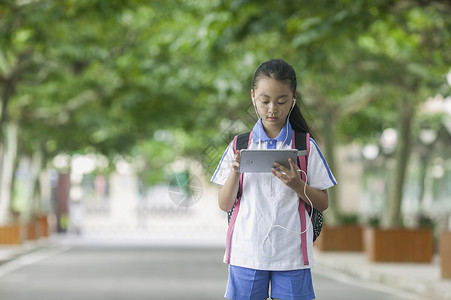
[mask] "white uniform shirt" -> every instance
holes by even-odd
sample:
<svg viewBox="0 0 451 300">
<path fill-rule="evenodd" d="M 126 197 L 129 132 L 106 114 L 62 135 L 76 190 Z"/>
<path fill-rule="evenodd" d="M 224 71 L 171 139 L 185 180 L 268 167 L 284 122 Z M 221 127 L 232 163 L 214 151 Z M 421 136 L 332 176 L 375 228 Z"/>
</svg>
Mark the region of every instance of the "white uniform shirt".
<svg viewBox="0 0 451 300">
<path fill-rule="evenodd" d="M 245 173 L 243 181 L 243 191 L 240 204 L 240 209 L 234 227 L 231 244 L 230 264 L 248 268 L 264 270 L 290 270 L 308 268 L 313 267 L 313 231 L 307 211 L 307 248 L 309 265 L 304 265 L 302 257 L 300 219 L 298 209 L 299 199 L 295 192 L 288 187 L 271 173 Z M 311 187 L 322 190 L 327 189 L 337 184 L 318 146 L 314 140 L 310 138 L 310 151 L 307 167 L 307 182 Z M 252 133 L 253 139 L 248 148 L 253 149 L 262 148 L 291 149 L 292 131 L 291 126 L 288 121 L 276 139 L 268 139 L 260 121 L 255 125 Z M 211 180 L 214 183 L 220 186 L 224 185 L 231 170 L 231 166 L 234 161 L 233 140 L 226 150 Z"/>
</svg>

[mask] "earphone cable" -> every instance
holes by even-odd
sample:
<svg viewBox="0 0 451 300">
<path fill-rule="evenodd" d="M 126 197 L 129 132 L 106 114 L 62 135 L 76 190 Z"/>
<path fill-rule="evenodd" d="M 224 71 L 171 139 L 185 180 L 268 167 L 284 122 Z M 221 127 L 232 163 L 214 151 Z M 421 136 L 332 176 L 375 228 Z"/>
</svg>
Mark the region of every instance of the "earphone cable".
<svg viewBox="0 0 451 300">
<path fill-rule="evenodd" d="M 311 208 L 311 212 L 308 219 L 309 219 L 308 226 L 307 224 L 306 229 L 300 232 L 290 230 L 283 226 L 278 224 L 275 224 L 275 216 L 276 214 L 275 209 L 275 205 L 272 196 L 273 196 L 272 189 L 272 178 L 271 176 L 270 185 L 270 196 L 273 203 L 273 207 L 272 224 L 265 237 L 263 241 L 262 248 L 265 255 L 266 253 L 264 246 L 267 240 L 271 246 L 272 254 L 268 257 L 273 257 L 275 253 L 275 248 L 273 244 L 269 238 L 270 234 L 274 228 L 279 228 L 284 230 L 287 232 L 292 233 L 297 235 L 301 235 L 307 232 L 309 228 L 312 223 L 313 209 L 313 205 L 311 200 L 308 196 L 306 192 L 307 180 L 307 176 L 306 172 L 300 169 L 299 168 L 298 172 L 303 172 L 306 177 L 306 179 L 304 183 L 304 187 L 303 191 L 305 196 L 309 203 Z M 300 198 L 299 201 L 303 201 Z"/>
</svg>

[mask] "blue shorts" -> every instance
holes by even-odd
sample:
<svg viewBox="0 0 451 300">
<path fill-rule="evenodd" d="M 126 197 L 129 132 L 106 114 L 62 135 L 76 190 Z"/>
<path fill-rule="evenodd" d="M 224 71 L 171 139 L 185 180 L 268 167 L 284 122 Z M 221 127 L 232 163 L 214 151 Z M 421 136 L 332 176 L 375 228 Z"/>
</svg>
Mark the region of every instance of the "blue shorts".
<svg viewBox="0 0 451 300">
<path fill-rule="evenodd" d="M 311 269 L 304 269 L 284 271 L 275 271 L 257 270 L 230 265 L 228 283 L 225 298 L 239 300 L 261 300 L 269 298 L 269 284 L 271 284 L 271 297 L 284 300 L 306 300 L 315 299 L 315 294 L 313 288 L 311 273 Z"/>
</svg>

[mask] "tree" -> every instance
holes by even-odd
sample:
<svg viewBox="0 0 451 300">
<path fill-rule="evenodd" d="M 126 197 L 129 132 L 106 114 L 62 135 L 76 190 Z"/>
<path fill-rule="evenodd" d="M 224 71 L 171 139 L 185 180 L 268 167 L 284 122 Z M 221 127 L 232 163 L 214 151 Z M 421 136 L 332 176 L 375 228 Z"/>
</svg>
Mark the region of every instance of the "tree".
<svg viewBox="0 0 451 300">
<path fill-rule="evenodd" d="M 356 1 L 344 1 L 307 3 L 300 1 L 281 4 L 269 0 L 264 3 L 231 1 L 221 3 L 216 14 L 223 16 L 211 25 L 212 31 L 222 33 L 213 47 L 213 57 L 231 57 L 233 62 L 227 61 L 228 69 L 236 61 L 247 67 L 246 62 L 264 61 L 269 57 L 283 57 L 294 64 L 304 81 L 306 102 L 313 99 L 318 105 L 316 112 L 324 122 L 319 123 L 325 138 L 328 160 L 334 169 L 333 151 L 337 133 L 335 128 L 340 128 L 339 136 L 348 138 L 352 135 L 362 137 L 366 135 L 374 136 L 386 124 L 399 120 L 399 140 L 396 153 L 396 166 L 391 177 L 391 185 L 387 202 L 386 226 L 393 227 L 400 223 L 400 205 L 410 149 L 411 126 L 416 107 L 435 91 L 447 70 L 450 58 L 448 49 L 450 28 L 449 17 L 449 1 L 378 1 L 374 2 Z M 338 200 L 332 194 L 330 214 L 332 223 L 336 223 L 338 212 L 334 205 Z M 361 116 L 371 116 L 371 122 Z"/>
<path fill-rule="evenodd" d="M 387 79 L 387 84 L 398 96 L 398 141 L 395 153 L 395 166 L 392 172 L 387 201 L 387 213 L 383 221 L 384 227 L 394 227 L 402 225 L 401 210 L 401 204 L 407 167 L 411 150 L 412 136 L 412 126 L 416 110 L 419 104 L 435 93 L 443 82 L 451 57 L 446 45 L 450 43 L 450 35 L 451 23 L 448 17 L 451 7 L 447 4 L 436 1 L 420 1 L 416 2 L 400 1 L 390 5 L 390 14 L 384 23 L 374 22 L 367 34 L 362 36 L 361 43 L 378 60 L 387 61 L 391 64 L 389 68 L 378 68 L 378 72 Z M 444 34 L 435 35 L 436 31 Z"/>
<path fill-rule="evenodd" d="M 174 1 L 154 1 L 147 3 L 136 1 L 34 1 L 30 2 L 8 1 L 0 4 L 0 44 L 0 89 L 2 96 L 0 115 L 0 127 L 9 133 L 0 137 L 0 145 L 4 145 L 2 164 L 2 193 L 0 222 L 4 223 L 9 212 L 13 175 L 17 160 L 24 156 L 42 157 L 40 167 L 45 168 L 46 162 L 59 153 L 86 153 L 99 152 L 112 159 L 118 154 L 129 154 L 143 140 L 151 139 L 156 131 L 165 128 L 199 132 L 208 125 L 212 129 L 217 109 L 210 109 L 207 113 L 199 115 L 198 111 L 206 111 L 210 106 L 214 66 L 206 68 L 203 59 L 208 48 L 204 46 L 202 36 L 198 33 L 201 16 L 209 10 L 209 5 Z M 9 143 L 5 138 L 12 139 Z"/>
</svg>

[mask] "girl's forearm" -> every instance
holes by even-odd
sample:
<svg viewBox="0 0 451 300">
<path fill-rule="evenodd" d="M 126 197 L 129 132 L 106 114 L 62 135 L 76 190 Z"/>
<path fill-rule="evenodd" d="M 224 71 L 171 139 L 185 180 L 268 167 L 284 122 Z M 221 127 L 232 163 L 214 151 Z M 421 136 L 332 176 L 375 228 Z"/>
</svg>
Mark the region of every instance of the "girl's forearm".
<svg viewBox="0 0 451 300">
<path fill-rule="evenodd" d="M 236 198 L 238 191 L 240 174 L 232 170 L 231 171 L 225 183 L 221 188 L 219 192 L 218 202 L 220 209 L 226 212 L 230 211 L 235 203 Z"/>
<path fill-rule="evenodd" d="M 329 204 L 328 195 L 327 190 L 320 190 L 307 185 L 304 194 L 304 186 L 305 182 L 303 180 L 302 183 L 295 191 L 300 198 L 306 203 L 310 206 L 310 203 L 307 198 L 305 194 L 305 192 L 310 199 L 312 203 L 314 208 L 320 211 L 323 211 L 327 209 Z"/>
</svg>

